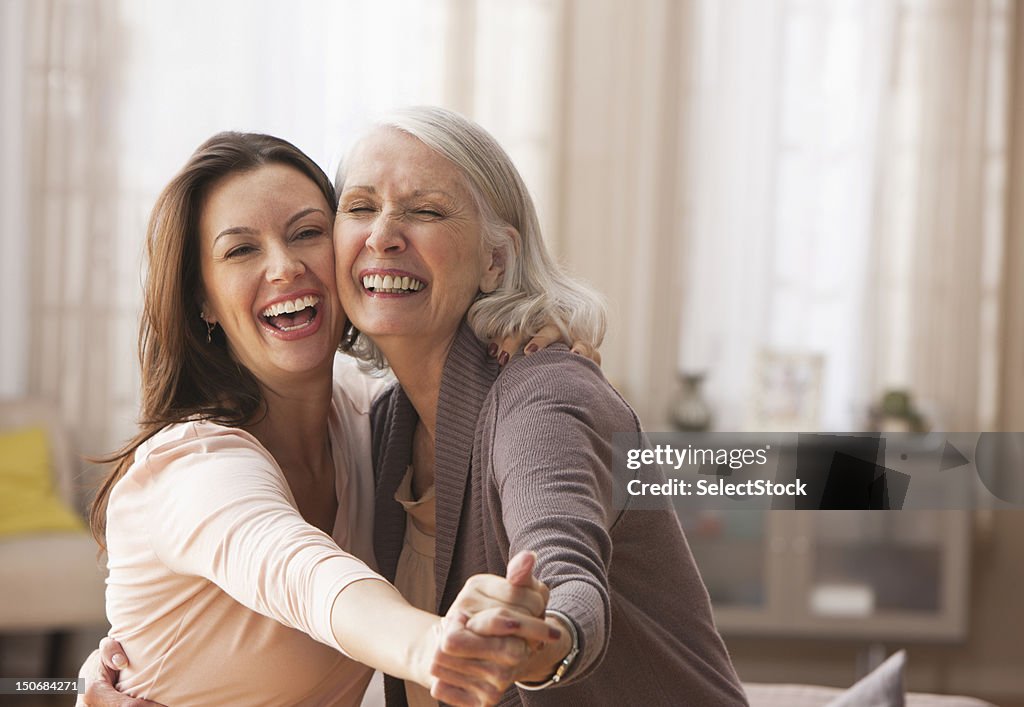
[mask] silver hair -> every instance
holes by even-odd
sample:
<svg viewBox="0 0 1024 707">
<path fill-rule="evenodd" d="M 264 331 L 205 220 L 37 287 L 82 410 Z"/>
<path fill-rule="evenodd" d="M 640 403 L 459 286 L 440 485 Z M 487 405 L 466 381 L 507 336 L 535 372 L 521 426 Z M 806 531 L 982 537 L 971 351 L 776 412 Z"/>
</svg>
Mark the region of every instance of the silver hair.
<svg viewBox="0 0 1024 707">
<path fill-rule="evenodd" d="M 504 275 L 495 292 L 480 294 L 467 313 L 467 321 L 477 337 L 484 341 L 499 339 L 516 332 L 532 337 L 547 323 L 555 324 L 567 339 L 599 346 L 604 337 L 607 314 L 603 298 L 592 289 L 567 275 L 549 253 L 543 241 L 534 203 L 518 171 L 505 151 L 491 135 L 481 127 L 455 112 L 435 106 L 419 106 L 399 110 L 374 123 L 371 129 L 392 128 L 414 137 L 452 162 L 460 169 L 473 196 L 484 226 L 481 236 L 484 249 L 502 249 L 505 259 Z M 381 369 L 387 365 L 379 349 L 363 334 L 346 337 L 343 347 L 351 354 Z M 345 185 L 347 156 L 338 167 L 335 183 L 339 196 Z M 518 244 L 509 229 L 518 233 Z"/>
</svg>

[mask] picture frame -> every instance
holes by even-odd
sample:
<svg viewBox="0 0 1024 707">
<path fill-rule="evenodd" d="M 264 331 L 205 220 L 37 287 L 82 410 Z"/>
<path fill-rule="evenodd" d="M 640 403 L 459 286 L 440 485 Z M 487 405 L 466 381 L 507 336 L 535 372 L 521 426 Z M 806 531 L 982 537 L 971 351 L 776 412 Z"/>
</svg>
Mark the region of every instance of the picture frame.
<svg viewBox="0 0 1024 707">
<path fill-rule="evenodd" d="M 764 348 L 759 354 L 756 364 L 750 418 L 750 431 L 777 432 L 817 432 L 820 425 L 820 412 L 825 358 L 821 354 L 805 352 L 790 352 Z"/>
</svg>

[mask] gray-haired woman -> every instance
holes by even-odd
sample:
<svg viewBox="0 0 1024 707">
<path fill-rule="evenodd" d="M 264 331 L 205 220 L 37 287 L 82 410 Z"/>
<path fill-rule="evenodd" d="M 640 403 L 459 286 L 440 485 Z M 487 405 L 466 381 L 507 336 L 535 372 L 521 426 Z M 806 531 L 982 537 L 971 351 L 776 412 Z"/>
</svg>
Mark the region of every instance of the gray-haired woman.
<svg viewBox="0 0 1024 707">
<path fill-rule="evenodd" d="M 561 347 L 514 359 L 502 369 L 487 354 L 485 341 L 513 330 L 531 331 L 552 320 L 578 339 L 600 342 L 606 315 L 597 297 L 562 273 L 545 250 L 531 198 L 509 157 L 486 131 L 455 113 L 430 107 L 405 110 L 378 124 L 352 148 L 335 179 L 339 197 L 335 239 L 339 293 L 352 326 L 343 345 L 365 360 L 390 365 L 399 383 L 376 401 L 372 412 L 376 479 L 375 550 L 381 570 L 417 607 L 444 612 L 467 577 L 478 572 L 502 573 L 510 557 L 522 549 L 537 552 L 541 579 L 551 588 L 547 621 L 563 630 L 560 640 L 537 646 L 500 704 L 560 705 L 645 704 L 738 705 L 747 702 L 713 621 L 708 597 L 673 510 L 615 509 L 612 500 L 612 435 L 622 434 L 639 447 L 644 437 L 637 418 L 592 362 Z M 429 704 L 429 696 L 414 685 L 388 679 L 388 704 Z"/>
</svg>

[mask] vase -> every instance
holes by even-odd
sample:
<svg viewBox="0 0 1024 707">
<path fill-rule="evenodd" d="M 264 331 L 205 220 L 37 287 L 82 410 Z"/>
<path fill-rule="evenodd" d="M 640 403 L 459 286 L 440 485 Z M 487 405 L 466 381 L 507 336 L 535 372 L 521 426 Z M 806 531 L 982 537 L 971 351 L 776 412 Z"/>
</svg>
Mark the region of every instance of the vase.
<svg viewBox="0 0 1024 707">
<path fill-rule="evenodd" d="M 701 390 L 705 375 L 701 373 L 679 373 L 681 388 L 672 404 L 670 412 L 670 418 L 677 430 L 694 432 L 705 431 L 711 427 L 712 419 L 712 411 Z"/>
</svg>

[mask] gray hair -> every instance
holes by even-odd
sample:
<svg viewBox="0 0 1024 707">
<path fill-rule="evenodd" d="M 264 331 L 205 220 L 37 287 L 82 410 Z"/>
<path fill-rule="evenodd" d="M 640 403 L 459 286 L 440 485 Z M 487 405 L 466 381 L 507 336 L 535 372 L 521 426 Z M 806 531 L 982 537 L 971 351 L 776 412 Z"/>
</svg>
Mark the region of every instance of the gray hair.
<svg viewBox="0 0 1024 707">
<path fill-rule="evenodd" d="M 487 131 L 459 114 L 439 107 L 419 106 L 399 110 L 376 122 L 373 127 L 395 129 L 416 138 L 449 160 L 459 168 L 474 199 L 484 225 L 481 237 L 486 250 L 501 249 L 505 252 L 504 276 L 494 292 L 480 294 L 467 313 L 467 321 L 477 337 L 484 341 L 502 338 L 516 332 L 532 337 L 547 323 L 555 324 L 568 340 L 584 341 L 597 348 L 603 339 L 606 326 L 606 308 L 602 297 L 589 287 L 567 275 L 549 253 L 543 241 L 534 203 L 518 171 L 505 151 Z M 353 329 L 344 339 L 342 349 L 380 369 L 387 366 L 379 350 L 366 336 Z M 346 180 L 347 157 L 340 162 L 335 181 L 336 192 L 340 195 Z M 510 227 L 518 234 L 518 247 L 509 231 Z"/>
</svg>

